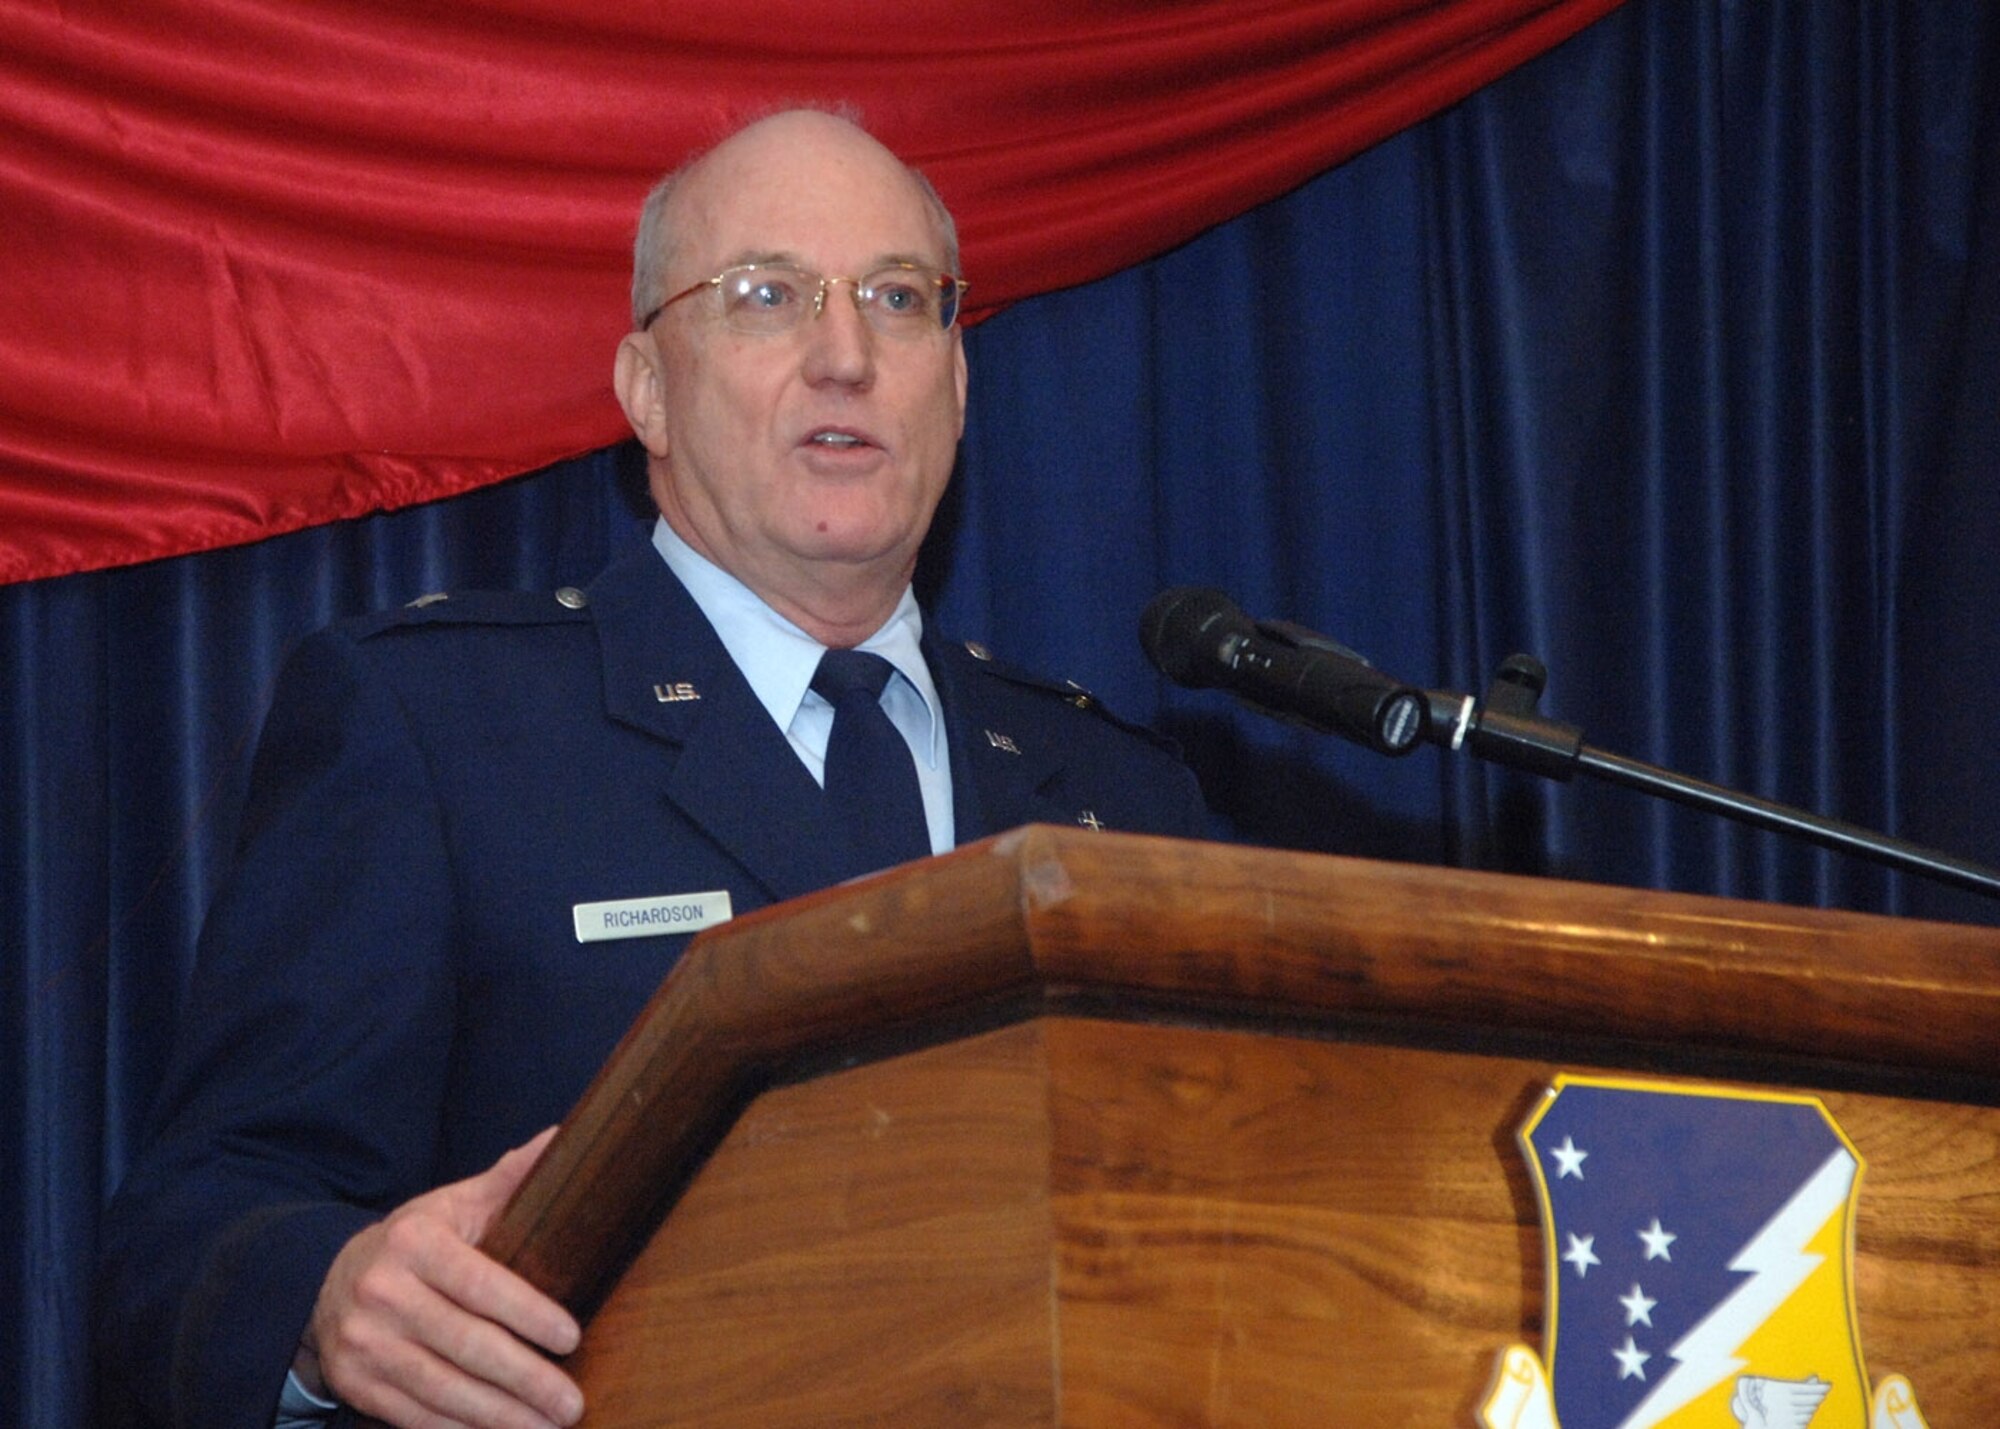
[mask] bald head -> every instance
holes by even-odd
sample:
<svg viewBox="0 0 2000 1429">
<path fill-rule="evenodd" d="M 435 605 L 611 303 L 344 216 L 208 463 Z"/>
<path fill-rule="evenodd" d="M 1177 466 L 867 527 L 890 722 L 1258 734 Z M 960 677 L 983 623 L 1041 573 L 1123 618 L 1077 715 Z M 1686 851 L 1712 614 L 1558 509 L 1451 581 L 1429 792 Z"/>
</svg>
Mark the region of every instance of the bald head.
<svg viewBox="0 0 2000 1429">
<path fill-rule="evenodd" d="M 870 165 L 889 183 L 909 183 L 932 215 L 937 226 L 938 258 L 931 259 L 946 272 L 958 274 L 960 258 L 955 222 L 937 192 L 921 172 L 906 165 L 862 127 L 844 114 L 812 109 L 785 110 L 748 124 L 658 181 L 642 205 L 635 242 L 631 300 L 635 328 L 671 293 L 668 270 L 682 248 L 682 198 L 701 189 L 703 172 L 734 169 L 733 159 L 763 168 L 762 156 L 775 152 L 810 153 L 832 152 L 872 158 Z"/>
</svg>

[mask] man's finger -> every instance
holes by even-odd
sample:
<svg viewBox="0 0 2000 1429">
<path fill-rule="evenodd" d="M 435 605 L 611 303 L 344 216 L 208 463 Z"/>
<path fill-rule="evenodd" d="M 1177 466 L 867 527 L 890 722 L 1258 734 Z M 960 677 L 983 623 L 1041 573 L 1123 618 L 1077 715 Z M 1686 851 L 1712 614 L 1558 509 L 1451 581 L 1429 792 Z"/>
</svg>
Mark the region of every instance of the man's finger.
<svg viewBox="0 0 2000 1429">
<path fill-rule="evenodd" d="M 488 1429 L 544 1429 L 574 1423 L 582 1411 L 582 1394 L 557 1367 L 498 1327 L 470 1315 L 417 1277 L 408 1277 L 376 1322 L 356 1326 L 353 1338 L 344 1343 L 335 1387 L 342 1400 L 371 1414 L 420 1429 L 465 1423 Z"/>
<path fill-rule="evenodd" d="M 449 1233 L 444 1226 L 413 1216 L 387 1229 L 395 1250 L 414 1276 L 456 1306 L 475 1317 L 493 1322 L 553 1354 L 564 1355 L 575 1349 L 581 1335 L 578 1324 L 565 1308 L 512 1271 Z"/>
<path fill-rule="evenodd" d="M 464 1372 L 416 1345 L 404 1341 L 346 1403 L 384 1423 L 415 1429 L 564 1429 L 578 1418 L 577 1412 L 550 1418 L 533 1407 Z"/>
</svg>

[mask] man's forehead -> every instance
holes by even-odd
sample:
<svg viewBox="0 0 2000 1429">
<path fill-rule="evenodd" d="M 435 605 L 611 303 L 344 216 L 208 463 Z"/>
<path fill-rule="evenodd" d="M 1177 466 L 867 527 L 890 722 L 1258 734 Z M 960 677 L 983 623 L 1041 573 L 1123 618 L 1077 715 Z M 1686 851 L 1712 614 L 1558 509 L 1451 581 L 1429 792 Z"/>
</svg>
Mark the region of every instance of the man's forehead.
<svg viewBox="0 0 2000 1429">
<path fill-rule="evenodd" d="M 943 237 L 937 216 L 915 177 L 891 152 L 856 127 L 826 114 L 780 115 L 733 135 L 690 168 L 674 197 L 673 228 L 708 260 L 749 261 L 772 258 L 808 264 L 826 260 L 811 251 L 838 242 L 852 259 L 941 262 Z"/>
</svg>

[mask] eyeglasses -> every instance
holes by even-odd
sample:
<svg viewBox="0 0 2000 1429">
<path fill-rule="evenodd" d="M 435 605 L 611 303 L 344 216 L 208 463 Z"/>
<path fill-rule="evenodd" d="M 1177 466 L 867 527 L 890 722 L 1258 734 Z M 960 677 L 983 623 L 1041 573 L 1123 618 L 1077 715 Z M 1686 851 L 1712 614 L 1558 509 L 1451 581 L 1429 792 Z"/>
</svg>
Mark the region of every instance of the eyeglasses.
<svg viewBox="0 0 2000 1429">
<path fill-rule="evenodd" d="M 640 330 L 648 329 L 669 306 L 710 288 L 719 295 L 723 323 L 734 332 L 769 336 L 791 331 L 808 317 L 818 318 L 824 308 L 828 289 L 835 284 L 850 284 L 856 308 L 873 329 L 891 337 L 910 337 L 950 329 L 956 320 L 961 296 L 970 285 L 951 274 L 911 263 L 890 263 L 862 278 L 827 277 L 788 263 L 757 263 L 731 267 L 664 300 L 642 319 Z"/>
</svg>

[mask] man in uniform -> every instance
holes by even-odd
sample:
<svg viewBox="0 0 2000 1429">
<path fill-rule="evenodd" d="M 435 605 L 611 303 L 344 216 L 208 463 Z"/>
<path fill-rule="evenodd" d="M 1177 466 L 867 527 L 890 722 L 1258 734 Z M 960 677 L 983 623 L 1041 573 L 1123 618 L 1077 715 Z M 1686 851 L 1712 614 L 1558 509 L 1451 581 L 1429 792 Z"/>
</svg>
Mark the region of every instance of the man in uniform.
<svg viewBox="0 0 2000 1429">
<path fill-rule="evenodd" d="M 792 110 L 744 128 L 664 182 L 647 203 L 636 253 L 633 330 L 618 346 L 614 379 L 661 511 L 651 550 L 612 565 L 584 591 L 438 598 L 320 632 L 289 663 L 261 743 L 238 866 L 205 927 L 188 1014 L 144 1151 L 108 1217 L 102 1287 L 105 1354 L 142 1403 L 171 1424 L 265 1428 L 347 1408 L 409 1425 L 551 1426 L 576 1422 L 582 1397 L 556 1361 L 580 1334 L 567 1312 L 474 1248 L 542 1145 L 694 931 L 729 916 L 1029 821 L 1051 821 L 1195 836 L 1204 820 L 1193 778 L 1160 743 L 1111 719 L 1075 690 L 1020 675 L 925 628 L 909 583 L 962 430 L 967 379 L 952 221 L 928 184 L 853 123 L 827 113 Z"/>
</svg>

